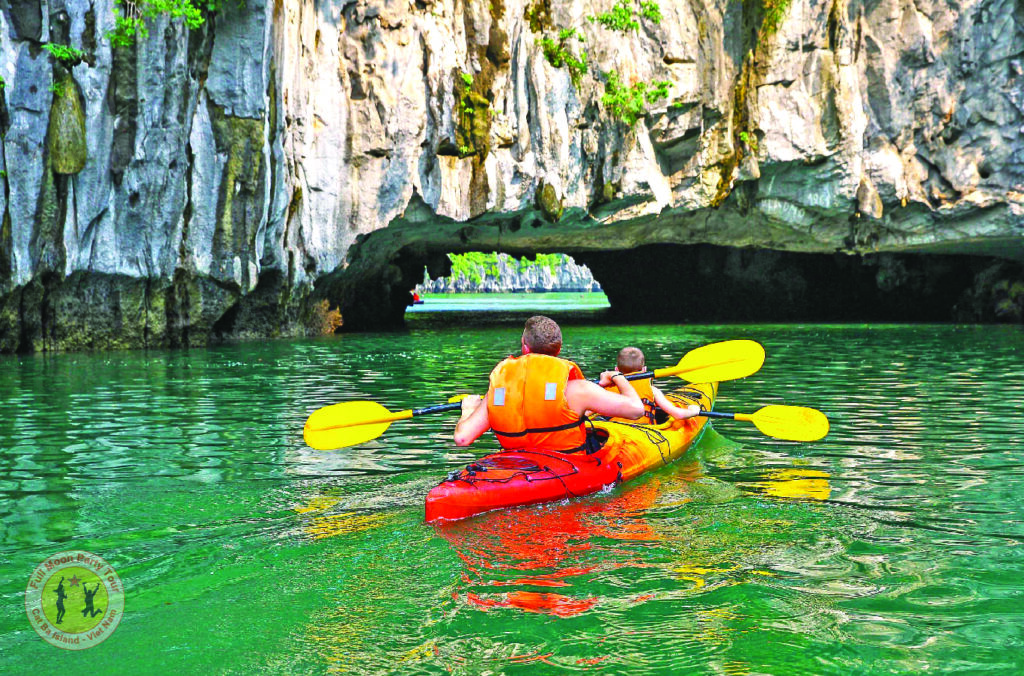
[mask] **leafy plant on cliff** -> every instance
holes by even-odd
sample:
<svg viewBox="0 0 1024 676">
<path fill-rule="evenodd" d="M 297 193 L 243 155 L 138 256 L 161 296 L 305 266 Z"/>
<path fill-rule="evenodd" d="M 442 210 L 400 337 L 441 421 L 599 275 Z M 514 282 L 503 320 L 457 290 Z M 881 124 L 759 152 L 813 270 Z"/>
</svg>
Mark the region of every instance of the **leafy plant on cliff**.
<svg viewBox="0 0 1024 676">
<path fill-rule="evenodd" d="M 651 0 L 644 0 L 639 3 L 639 11 L 627 0 L 620 0 L 608 11 L 587 17 L 589 21 L 598 23 L 608 29 L 621 32 L 638 31 L 640 27 L 639 17 L 659 25 L 662 17 L 659 4 Z"/>
<path fill-rule="evenodd" d="M 456 117 L 455 140 L 459 157 L 465 157 L 475 154 L 482 160 L 486 158 L 489 148 L 490 121 L 491 117 L 490 102 L 487 98 L 473 89 L 475 83 L 473 77 L 466 73 L 460 73 L 456 85 L 456 94 L 458 98 L 455 113 Z"/>
<path fill-rule="evenodd" d="M 589 21 L 598 23 L 611 30 L 626 32 L 639 29 L 640 25 L 636 19 L 633 11 L 626 0 L 621 0 L 609 11 L 588 17 Z"/>
<path fill-rule="evenodd" d="M 582 34 L 578 34 L 576 28 L 571 29 L 560 29 L 557 40 L 544 36 L 540 42 L 546 59 L 554 68 L 568 67 L 573 84 L 578 87 L 582 76 L 587 70 L 587 54 L 582 49 L 577 57 L 569 48 L 569 41 L 573 39 L 583 42 L 584 38 Z"/>
<path fill-rule="evenodd" d="M 775 33 L 781 24 L 791 3 L 791 0 L 760 0 L 764 14 L 764 16 L 759 34 L 760 37 L 766 37 Z"/>
<path fill-rule="evenodd" d="M 746 131 L 740 131 L 738 135 L 741 141 L 750 147 L 753 152 L 758 153 L 758 145 L 756 136 Z"/>
<path fill-rule="evenodd" d="M 148 23 L 160 16 L 166 15 L 173 19 L 182 18 L 189 29 L 195 29 L 203 25 L 209 16 L 221 9 L 221 0 L 115 0 L 115 4 L 121 6 L 121 13 L 115 17 L 115 29 L 106 35 L 113 46 L 130 46 L 138 39 L 148 37 Z M 245 7 L 245 0 L 238 0 L 238 7 Z"/>
<path fill-rule="evenodd" d="M 86 55 L 83 51 L 74 48 L 68 45 L 64 45 L 55 43 L 46 43 L 41 46 L 50 53 L 53 58 L 66 67 L 70 68 L 77 65 L 83 61 Z"/>
<path fill-rule="evenodd" d="M 759 42 L 777 32 L 790 7 L 792 0 L 743 0 L 744 7 L 761 15 L 761 23 L 757 38 Z"/>
<path fill-rule="evenodd" d="M 662 17 L 660 7 L 657 2 L 651 1 L 640 1 L 640 12 L 641 16 L 655 24 L 660 24 Z"/>
<path fill-rule="evenodd" d="M 669 89 L 672 83 L 668 81 L 657 81 L 652 83 L 640 82 L 627 86 L 622 82 L 617 72 L 613 70 L 606 73 L 605 92 L 601 98 L 601 102 L 608 112 L 631 127 L 636 121 L 648 113 L 648 105 L 667 97 Z"/>
</svg>

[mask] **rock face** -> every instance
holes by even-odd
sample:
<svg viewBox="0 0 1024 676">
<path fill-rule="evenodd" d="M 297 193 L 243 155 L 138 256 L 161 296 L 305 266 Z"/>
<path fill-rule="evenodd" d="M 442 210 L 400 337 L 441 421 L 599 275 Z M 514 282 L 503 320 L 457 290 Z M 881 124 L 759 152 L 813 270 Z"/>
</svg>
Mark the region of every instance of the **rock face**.
<svg viewBox="0 0 1024 676">
<path fill-rule="evenodd" d="M 585 292 L 600 291 L 600 285 L 587 267 L 576 264 L 571 258 L 567 257 L 557 265 L 521 265 L 519 261 L 505 254 L 498 254 L 495 265 L 490 271 L 481 265 L 475 266 L 474 274 L 468 275 L 463 272 L 432 280 L 427 276 L 417 288 L 420 292 L 449 293 L 480 292 L 484 293 L 505 292 Z"/>
<path fill-rule="evenodd" d="M 753 2 L 660 3 L 661 22 L 637 16 L 637 26 L 620 32 L 588 18 L 611 9 L 612 0 L 468 0 L 320 0 L 226 2 L 196 30 L 163 16 L 150 22 L 148 38 L 113 49 L 114 0 L 10 1 L 0 11 L 0 215 L 0 351 L 201 344 L 220 337 L 301 334 L 321 329 L 327 309 L 340 307 L 347 329 L 400 324 L 408 290 L 421 280 L 424 264 L 434 277 L 446 274 L 446 252 L 499 250 L 515 255 L 561 251 L 598 262 L 620 249 L 629 265 L 593 267 L 613 302 L 652 275 L 713 283 L 721 270 L 692 271 L 680 262 L 709 259 L 703 246 L 728 247 L 765 274 L 800 275 L 801 266 L 785 271 L 785 252 L 819 256 L 813 265 L 837 275 L 892 260 L 921 274 L 850 274 L 850 284 L 870 284 L 869 294 L 899 294 L 915 279 L 943 319 L 970 299 L 975 318 L 1010 317 L 1024 256 L 1024 5 L 1014 0 L 969 0 L 963 3 L 899 0 L 792 0 L 778 13 Z M 603 98 L 612 70 L 623 84 L 668 82 L 665 98 L 644 102 L 633 126 L 611 115 L 616 102 Z M 87 55 L 67 76 L 40 43 L 71 44 Z M 943 264 L 908 264 L 916 255 L 963 263 L 959 287 L 951 290 Z M 656 263 L 637 246 L 679 244 L 690 253 Z M 586 71 L 571 71 L 564 56 L 587 54 Z M 559 39 L 560 28 L 585 37 Z"/>
</svg>

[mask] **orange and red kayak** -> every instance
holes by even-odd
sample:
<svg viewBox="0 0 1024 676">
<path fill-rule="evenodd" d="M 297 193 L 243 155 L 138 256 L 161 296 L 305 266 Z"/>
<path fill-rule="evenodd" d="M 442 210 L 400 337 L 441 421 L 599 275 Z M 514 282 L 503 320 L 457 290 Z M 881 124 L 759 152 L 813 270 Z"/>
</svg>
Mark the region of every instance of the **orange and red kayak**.
<svg viewBox="0 0 1024 676">
<path fill-rule="evenodd" d="M 681 421 L 672 419 L 662 424 L 647 425 L 598 420 L 594 422 L 593 434 L 603 443 L 596 451 L 567 453 L 540 450 L 501 452 L 486 456 L 453 473 L 427 494 L 426 521 L 455 520 L 496 509 L 574 498 L 594 493 L 617 483 L 630 480 L 651 469 L 668 464 L 680 457 L 699 439 L 709 418 L 699 416 Z M 712 410 L 718 383 L 690 384 L 665 396 L 680 406 L 697 403 L 705 410 Z"/>
</svg>

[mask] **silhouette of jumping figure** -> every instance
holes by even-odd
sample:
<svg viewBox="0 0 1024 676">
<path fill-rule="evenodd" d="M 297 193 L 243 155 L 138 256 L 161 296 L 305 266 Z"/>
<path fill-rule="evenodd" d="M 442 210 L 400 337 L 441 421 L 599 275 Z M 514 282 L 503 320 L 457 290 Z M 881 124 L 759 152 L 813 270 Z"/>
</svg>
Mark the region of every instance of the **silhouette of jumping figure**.
<svg viewBox="0 0 1024 676">
<path fill-rule="evenodd" d="M 62 620 L 65 613 L 65 607 L 63 601 L 68 597 L 63 586 L 64 577 L 62 577 L 55 591 L 57 596 L 56 606 L 57 610 L 57 616 L 55 621 L 56 625 L 62 623 Z"/>
<path fill-rule="evenodd" d="M 97 582 L 91 592 L 90 591 L 85 583 L 83 583 L 83 588 L 85 596 L 85 607 L 82 611 L 82 615 L 92 617 L 103 612 L 102 609 L 97 610 L 93 608 L 94 597 L 101 583 Z"/>
</svg>

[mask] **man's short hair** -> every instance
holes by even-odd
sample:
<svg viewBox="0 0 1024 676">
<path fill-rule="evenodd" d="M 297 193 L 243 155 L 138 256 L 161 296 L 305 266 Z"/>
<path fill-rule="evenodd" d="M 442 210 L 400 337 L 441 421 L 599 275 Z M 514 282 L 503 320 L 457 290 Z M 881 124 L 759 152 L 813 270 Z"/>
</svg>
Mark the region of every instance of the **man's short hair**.
<svg viewBox="0 0 1024 676">
<path fill-rule="evenodd" d="M 523 337 L 524 344 L 529 348 L 531 352 L 553 356 L 557 356 L 561 350 L 562 342 L 562 337 L 560 328 L 554 320 L 544 316 L 532 316 L 526 322 Z"/>
<path fill-rule="evenodd" d="M 632 373 L 640 370 L 644 367 L 645 361 L 644 353 L 638 348 L 629 346 L 621 349 L 618 354 L 617 363 L 618 370 L 623 373 Z"/>
</svg>

